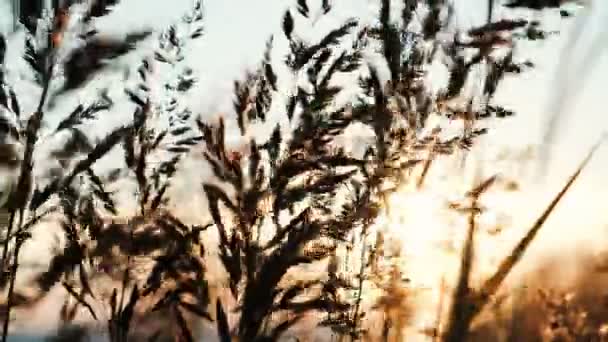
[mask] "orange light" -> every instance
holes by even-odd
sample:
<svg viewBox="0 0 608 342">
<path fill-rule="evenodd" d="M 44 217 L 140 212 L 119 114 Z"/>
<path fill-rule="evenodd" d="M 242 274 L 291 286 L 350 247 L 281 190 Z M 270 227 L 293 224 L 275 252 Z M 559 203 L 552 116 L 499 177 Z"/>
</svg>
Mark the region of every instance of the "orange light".
<svg viewBox="0 0 608 342">
<path fill-rule="evenodd" d="M 63 36 L 61 32 L 55 32 L 51 35 L 51 40 L 53 48 L 54 47 L 59 47 L 62 41 L 62 36 Z"/>
</svg>

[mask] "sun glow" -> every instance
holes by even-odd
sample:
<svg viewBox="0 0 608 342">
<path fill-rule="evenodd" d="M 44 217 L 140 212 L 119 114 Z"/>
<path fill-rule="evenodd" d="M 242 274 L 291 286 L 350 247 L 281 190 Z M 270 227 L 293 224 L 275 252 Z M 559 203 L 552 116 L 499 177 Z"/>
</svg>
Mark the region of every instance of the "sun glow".
<svg viewBox="0 0 608 342">
<path fill-rule="evenodd" d="M 460 173 L 453 168 L 457 155 L 434 161 L 431 173 L 422 188 L 416 188 L 417 173 L 413 172 L 413 179 L 387 198 L 385 214 L 377 222 L 386 240 L 398 245 L 400 250 L 402 274 L 408 279 L 411 291 L 408 311 L 413 313 L 404 330 L 408 340 L 425 340 L 433 329 L 441 329 L 449 310 L 450 300 L 460 269 L 460 258 L 468 228 L 469 212 L 459 212 L 467 191 L 473 188 L 494 174 L 499 174 L 498 181 L 478 200 L 481 211 L 476 217 L 476 232 L 474 236 L 473 270 L 471 280 L 472 286 L 478 286 L 495 272 L 498 265 L 524 235 L 537 217 L 563 184 L 546 188 L 529 183 L 514 165 L 521 164 L 521 160 L 509 160 L 507 153 L 501 164 L 492 163 L 486 165 L 482 162 L 469 159 Z M 588 212 L 590 204 L 565 198 L 547 225 L 534 241 L 522 260 L 505 281 L 500 291 L 512 299 L 515 290 L 533 284 L 542 284 L 558 288 L 574 281 L 580 275 L 575 263 L 580 262 L 581 247 L 587 252 L 601 249 L 601 241 L 605 241 L 605 231 L 598 228 L 598 222 L 587 217 L 582 220 L 576 213 Z M 560 260 L 559 282 L 550 275 L 537 273 L 550 260 Z M 532 157 L 528 147 L 526 156 Z M 566 252 L 568 257 L 563 261 Z"/>
</svg>

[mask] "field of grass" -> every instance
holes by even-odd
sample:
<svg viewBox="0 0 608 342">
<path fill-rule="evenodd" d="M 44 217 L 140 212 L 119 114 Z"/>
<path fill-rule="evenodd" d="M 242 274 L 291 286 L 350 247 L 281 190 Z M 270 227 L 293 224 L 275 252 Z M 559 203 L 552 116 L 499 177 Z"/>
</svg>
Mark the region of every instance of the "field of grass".
<svg viewBox="0 0 608 342">
<path fill-rule="evenodd" d="M 521 77 L 544 62 L 526 57 L 527 47 L 554 38 L 539 14 L 568 21 L 573 14 L 560 3 L 537 1 L 488 1 L 489 14 L 486 23 L 460 32 L 451 1 L 378 0 L 375 22 L 342 17 L 331 1 L 296 1 L 282 14 L 280 33 L 268 38 L 259 64 L 234 82 L 232 113 L 196 113 L 189 106 L 199 80 L 189 48 L 206 37 L 206 12 L 201 0 L 165 30 L 139 29 L 119 37 L 105 36 L 95 24 L 122 4 L 116 0 L 85 2 L 58 9 L 51 15 L 26 25 L 9 39 L 0 36 L 0 146 L 4 152 L 0 167 L 5 183 L 0 223 L 3 227 L 1 289 L 3 341 L 289 341 L 608 341 L 608 297 L 598 289 L 605 287 L 606 256 L 600 253 L 607 239 L 593 220 L 583 217 L 588 203 L 567 206 L 581 215 L 560 215 L 559 210 L 581 178 L 603 140 L 578 157 L 559 184 L 537 185 L 528 171 L 544 159 L 542 145 L 495 149 L 487 135 L 518 114 L 495 99 L 503 81 Z M 96 85 L 118 62 L 133 61 L 119 80 L 104 88 Z M 303 28 L 319 22 L 330 28 L 313 38 Z M 99 130 L 112 112 L 120 123 L 106 133 Z M 62 110 L 78 94 L 78 105 Z M 571 225 L 585 227 L 572 234 Z"/>
</svg>

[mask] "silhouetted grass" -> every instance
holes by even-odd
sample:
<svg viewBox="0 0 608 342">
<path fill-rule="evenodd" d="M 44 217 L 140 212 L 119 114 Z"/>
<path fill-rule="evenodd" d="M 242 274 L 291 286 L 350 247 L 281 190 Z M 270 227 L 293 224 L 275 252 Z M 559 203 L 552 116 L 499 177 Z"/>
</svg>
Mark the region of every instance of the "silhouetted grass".
<svg viewBox="0 0 608 342">
<path fill-rule="evenodd" d="M 106 318 L 107 338 L 117 342 L 138 340 L 137 324 L 159 313 L 171 328 L 150 333 L 149 340 L 167 337 L 179 342 L 197 340 L 195 325 L 200 319 L 211 323 L 221 341 L 275 341 L 287 336 L 297 325 L 312 321 L 316 328 L 329 328 L 338 339 L 364 340 L 379 335 L 367 329 L 375 312 L 381 314 L 383 340 L 400 341 L 411 316 L 409 289 L 397 264 L 383 270 L 378 260 L 394 258 L 386 254 L 381 231 L 373 230 L 378 217 L 385 214 L 387 196 L 412 177 L 414 167 L 421 165 L 417 186 L 422 187 L 435 159 L 471 148 L 487 130 L 479 123 L 488 118 L 504 118 L 515 113 L 492 102 L 499 85 L 506 75 L 520 74 L 534 64 L 514 62 L 514 47 L 516 39 L 541 39 L 548 35 L 534 22 L 522 19 L 492 20 L 491 10 L 486 23 L 448 41 L 437 36 L 450 28 L 453 10 L 447 1 L 403 1 L 399 15 L 393 13 L 390 0 L 381 0 L 377 24 L 367 27 L 350 18 L 313 43 L 300 37 L 296 22 L 311 20 L 313 10 L 328 16 L 335 10 L 327 0 L 316 10 L 304 0 L 286 11 L 280 24 L 290 49 L 282 61 L 294 78 L 307 84 L 282 90 L 279 69 L 270 56 L 276 38 L 269 39 L 260 65 L 234 86 L 236 123 L 243 138 L 266 122 L 274 100 L 284 96 L 286 121 L 275 124 L 270 137 L 252 139 L 236 152 L 226 146 L 226 117 L 207 123 L 186 108 L 181 99 L 197 81 L 189 68 L 177 68 L 184 59 L 184 45 L 204 36 L 202 3 L 197 1 L 190 12 L 158 35 L 158 47 L 137 67 L 137 83 L 124 92 L 135 108 L 130 123 L 113 130 L 98 142 L 91 142 L 78 126 L 114 105 L 106 90 L 91 105 L 80 104 L 50 133 L 71 132 L 70 139 L 54 156 L 63 160 L 61 175 L 44 181 L 32 178 L 33 157 L 48 100 L 57 100 L 63 92 L 79 90 L 113 58 L 126 54 L 153 32 L 134 32 L 121 41 L 100 40 L 91 19 L 108 14 L 117 1 L 94 3 L 80 20 L 85 44 L 60 63 L 54 60 L 54 52 L 61 47 L 65 22 L 72 15 L 68 7 L 57 11 L 43 43 L 36 40 L 32 31 L 27 34 L 25 58 L 43 92 L 37 110 L 29 117 L 20 137 L 25 146 L 16 187 L 8 203 L 9 219 L 4 242 L 2 287 L 8 286 L 2 341 L 6 340 L 12 307 L 34 305 L 59 283 L 70 298 L 60 310 L 62 323 L 56 341 L 85 339 L 86 329 L 73 323 L 80 306 L 96 321 Z M 495 272 L 477 291 L 470 286 L 479 198 L 497 178 L 490 178 L 467 195 L 471 203 L 463 209 L 470 215 L 468 235 L 461 257 L 461 267 L 447 322 L 442 322 L 441 307 L 431 337 L 447 341 L 462 341 L 472 334 L 472 322 L 495 296 L 502 282 L 521 258 L 542 225 L 589 160 L 591 153 L 537 222 Z M 201 150 L 214 178 L 192 180 L 201 183 L 211 221 L 204 225 L 187 225 L 170 210 L 169 190 L 183 159 L 195 148 Z M 24 295 L 15 286 L 20 248 L 31 236 L 32 227 L 50 214 L 56 212 L 67 244 L 51 258 L 48 269 L 34 277 L 35 295 Z M 213 230 L 218 234 L 218 256 L 226 278 L 227 294 L 213 292 L 208 281 L 208 260 L 201 234 Z M 135 185 L 136 212 L 122 215 L 109 185 L 123 174 Z M 348 152 L 338 139 L 357 123 L 373 131 L 373 139 L 361 157 Z M 428 67 L 441 58 L 451 76 L 439 93 L 432 93 L 425 84 Z M 335 102 L 343 88 L 334 82 L 340 73 L 358 76 L 359 95 L 345 106 Z M 94 164 L 120 146 L 125 166 L 118 166 L 107 175 L 98 174 Z M 0 76 L 0 104 L 13 115 L 20 116 L 18 97 Z M 465 122 L 461 133 L 446 137 L 442 127 L 428 127 L 432 115 Z M 484 64 L 482 93 L 472 97 L 465 95 L 472 71 Z M 151 76 L 155 66 L 184 71 L 158 87 Z M 379 283 L 382 294 L 372 307 L 363 306 L 367 283 Z M 49 92 L 56 68 L 63 68 L 65 79 L 56 92 Z M 108 279 L 113 286 L 109 298 L 104 298 L 95 283 Z M 356 271 L 341 272 L 337 264 L 353 262 Z M 300 273 L 314 268 L 315 278 L 299 278 Z M 368 52 L 381 57 L 381 64 L 365 57 Z M 158 129 L 160 119 L 166 119 L 168 127 Z M 4 56 L 5 44 L 0 44 L 0 57 Z M 152 88 L 163 90 L 153 97 Z"/>
</svg>

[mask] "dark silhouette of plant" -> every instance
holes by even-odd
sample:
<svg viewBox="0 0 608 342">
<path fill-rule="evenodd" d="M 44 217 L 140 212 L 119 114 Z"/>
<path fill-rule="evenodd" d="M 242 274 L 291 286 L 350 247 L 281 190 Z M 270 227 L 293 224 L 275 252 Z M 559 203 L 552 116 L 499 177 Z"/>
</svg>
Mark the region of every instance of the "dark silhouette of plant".
<svg viewBox="0 0 608 342">
<path fill-rule="evenodd" d="M 216 128 L 199 122 L 208 151 L 205 155 L 217 178 L 234 188 L 234 198 L 216 184 L 204 184 L 209 206 L 220 236 L 220 256 L 228 273 L 231 291 L 238 302 L 241 316 L 235 334 L 242 340 L 273 339 L 304 316 L 305 311 L 320 311 L 328 313 L 328 318 L 319 324 L 332 326 L 338 332 L 358 336 L 360 320 L 359 304 L 365 266 L 361 269 L 357 287 L 341 281 L 340 287 L 359 290 L 354 303 L 336 302 L 335 292 L 323 293 L 329 289 L 334 292 L 336 285 L 319 281 L 313 284 L 321 287 L 319 294 L 305 302 L 308 306 L 289 304 L 310 291 L 311 284 L 281 288 L 280 283 L 290 268 L 329 257 L 340 244 L 348 244 L 348 237 L 356 231 L 365 236 L 367 227 L 378 213 L 382 195 L 391 190 L 380 190 L 385 183 L 399 183 L 406 169 L 419 162 L 420 150 L 432 149 L 434 153 L 450 154 L 456 147 L 469 148 L 474 138 L 484 133 L 484 129 L 471 129 L 462 136 L 443 141 L 438 138 L 436 130 L 431 136 L 423 136 L 420 131 L 436 102 L 423 86 L 424 67 L 441 47 L 453 61 L 452 77 L 445 93 L 440 94 L 439 101 L 447 101 L 459 96 L 467 78 L 468 68 L 486 58 L 496 42 L 456 41 L 447 47 L 435 42 L 430 50 L 422 42 L 436 41 L 435 36 L 445 24 L 439 19 L 441 10 L 448 7 L 439 2 L 432 6 L 421 33 L 407 32 L 407 26 L 417 3 L 408 4 L 402 14 L 402 27 L 392 24 L 388 1 L 382 1 L 379 26 L 363 30 L 358 34 L 351 52 L 334 53 L 339 38 L 356 26 L 350 21 L 321 39 L 319 43 L 309 45 L 295 37 L 293 13 L 288 10 L 283 18 L 283 30 L 291 51 L 284 61 L 294 73 L 305 68 L 311 93 L 299 86 L 295 95 L 288 95 L 286 114 L 295 127 L 291 136 L 286 137 L 282 126 L 277 126 L 268 141 L 262 144 L 252 141 L 245 156 L 238 152 L 227 151 L 224 145 L 224 124 L 222 119 Z M 327 106 L 341 89 L 329 83 L 336 72 L 353 72 L 361 65 L 363 49 L 371 44 L 367 35 L 378 40 L 390 73 L 389 86 L 384 87 L 375 66 L 369 65 L 369 75 L 360 79 L 364 95 L 351 111 L 341 108 L 334 110 Z M 256 86 L 255 92 L 238 85 L 236 108 L 241 134 L 246 132 L 245 119 L 265 121 L 263 110 L 270 105 L 268 98 L 276 79 L 267 54 L 261 68 L 247 80 Z M 332 142 L 353 122 L 360 122 L 373 129 L 376 142 L 363 159 L 350 156 Z M 332 206 L 342 184 L 349 184 L 352 190 L 351 197 L 338 213 Z M 275 330 L 269 324 L 271 314 L 279 309 L 293 312 L 289 321 L 277 322 Z M 333 242 L 316 253 L 313 260 L 306 256 L 306 246 L 320 240 L 328 240 Z M 257 234 L 270 219 L 275 231 L 266 245 Z M 471 62 L 465 62 L 461 53 L 466 47 L 484 50 Z M 302 0 L 298 5 L 298 12 L 306 18 L 310 9 Z M 280 217 L 286 211 L 294 218 L 282 225 Z M 490 81 L 500 78 L 505 71 L 503 67 L 490 77 Z M 495 67 L 516 65 L 508 57 Z M 489 88 L 486 92 L 489 101 L 496 89 Z M 268 213 L 259 207 L 264 202 L 271 209 Z M 245 101 L 251 93 L 255 94 L 249 105 Z M 299 202 L 304 202 L 304 209 L 294 209 Z M 469 108 L 471 119 L 479 116 Z M 363 250 L 362 265 L 367 257 Z M 222 323 L 220 331 L 228 332 Z"/>
<path fill-rule="evenodd" d="M 215 127 L 199 121 L 206 148 L 205 156 L 218 180 L 230 186 L 234 192 L 234 197 L 220 186 L 212 183 L 204 183 L 204 190 L 209 202 L 209 209 L 220 237 L 220 257 L 229 277 L 230 291 L 239 304 L 240 319 L 234 333 L 241 340 L 255 341 L 276 340 L 307 314 L 313 312 L 325 312 L 329 316 L 320 323 L 347 332 L 352 324 L 345 314 L 350 306 L 340 298 L 339 289 L 349 287 L 348 281 L 335 276 L 331 278 L 281 284 L 290 269 L 308 265 L 332 255 L 338 241 L 343 241 L 351 230 L 362 221 L 366 191 L 360 186 L 351 203 L 346 203 L 338 213 L 329 206 L 344 184 L 353 183 L 355 175 L 363 173 L 364 162 L 348 156 L 340 148 L 331 145 L 333 138 L 342 132 L 352 120 L 343 108 L 329 112 L 329 104 L 341 89 L 328 84 L 334 74 L 355 69 L 361 61 L 360 48 L 341 54 L 323 74 L 321 70 L 342 38 L 356 26 L 352 20 L 332 31 L 316 44 L 308 44 L 295 36 L 293 15 L 289 9 L 283 19 L 283 31 L 290 44 L 290 52 L 284 61 L 294 74 L 307 67 L 312 93 L 298 87 L 296 94 L 288 94 L 287 117 L 296 127 L 288 137 L 281 125 L 277 124 L 267 142 L 261 143 L 251 140 L 245 153 L 228 151 L 224 143 L 225 129 L 223 117 Z M 267 51 L 261 67 L 244 85 L 238 84 L 236 108 L 241 134 L 245 133 L 248 125 L 264 121 L 274 91 L 277 91 L 276 76 Z M 223 306 L 218 299 L 217 310 L 218 332 L 223 340 L 231 340 L 233 333 L 226 320 Z M 288 312 L 289 319 L 275 322 L 270 317 L 279 312 Z M 274 231 L 268 236 L 263 233 L 265 224 Z M 300 10 L 306 17 L 307 9 L 304 3 L 300 3 Z M 281 219 L 283 214 L 288 214 L 290 219 Z"/>
<path fill-rule="evenodd" d="M 3 273 L 2 281 L 3 287 L 10 279 L 7 309 L 4 318 L 5 326 L 3 338 L 6 339 L 10 310 L 15 302 L 14 286 L 19 250 L 25 240 L 29 238 L 29 229 L 47 214 L 56 211 L 56 206 L 42 211 L 43 215 L 36 214 L 42 206 L 50 202 L 54 195 L 59 195 L 61 211 L 66 218 L 62 224 L 68 243 L 63 252 L 53 258 L 48 271 L 40 275 L 35 282 L 41 292 L 33 298 L 18 296 L 20 304 L 33 304 L 63 277 L 69 277 L 75 269 L 79 270 L 79 279 L 84 292 L 79 294 L 65 281 L 63 286 L 83 305 L 87 304 L 81 295 L 92 295 L 84 262 L 89 261 L 87 248 L 81 240 L 82 234 L 89 229 L 90 238 L 99 239 L 102 232 L 100 218 L 91 206 L 94 197 L 102 202 L 107 210 L 115 213 L 115 206 L 109 194 L 105 191 L 103 182 L 90 167 L 122 141 L 132 141 L 139 135 L 140 154 L 135 158 L 138 166 L 132 165 L 140 179 L 145 170 L 147 152 L 155 147 L 147 139 L 145 123 L 146 110 L 138 108 L 134 124 L 119 128 L 93 146 L 77 126 L 86 120 L 95 118 L 95 114 L 112 106 L 112 100 L 102 91 L 100 100 L 88 106 L 79 105 L 67 118 L 63 120 L 51 135 L 68 130 L 73 133 L 70 139 L 54 156 L 60 158 L 61 166 L 70 170 L 58 176 L 42 189 L 36 189 L 30 199 L 32 180 L 31 172 L 32 156 L 43 113 L 44 106 L 55 65 L 52 58 L 55 49 L 60 47 L 64 25 L 59 17 L 47 35 L 47 44 L 40 47 L 35 45 L 32 32 L 27 37 L 26 58 L 39 80 L 43 80 L 43 94 L 37 111 L 29 118 L 25 135 L 25 153 L 20 164 L 22 171 L 16 188 L 8 203 L 10 211 L 9 225 L 4 244 L 3 254 L 5 265 L 8 258 L 10 239 L 16 239 L 12 265 L 9 272 Z M 136 288 L 126 308 L 112 306 L 111 330 L 114 339 L 125 339 L 132 310 L 137 298 Z M 161 199 L 167 184 L 161 185 L 159 175 L 165 173 L 170 179 L 178 159 L 174 158 L 170 162 L 164 163 L 152 178 L 159 191 L 152 200 L 152 209 L 156 210 L 162 204 Z M 3 105 L 15 115 L 19 116 L 19 106 L 15 94 L 8 85 L 2 85 Z M 74 184 L 76 179 L 85 172 L 92 184 L 93 191 L 88 195 L 82 189 L 83 184 Z M 82 21 L 86 25 L 92 17 L 103 14 L 102 8 L 92 7 Z M 118 56 L 128 50 L 115 47 L 105 45 L 111 56 Z M 176 229 L 174 224 L 184 225 L 166 215 L 172 224 L 165 223 L 164 227 Z M 16 232 L 12 231 L 15 213 L 20 213 Z M 27 221 L 23 222 L 26 208 L 35 214 Z M 86 157 L 69 165 L 69 160 L 84 153 Z M 193 145 L 192 141 L 177 141 L 178 145 Z M 187 233 L 185 239 L 198 238 L 197 234 Z M 193 21 L 199 21 L 203 18 L 198 14 Z M 67 15 L 67 9 L 62 9 L 61 15 Z M 80 75 L 91 72 L 81 69 Z M 87 305 L 94 318 L 96 313 Z M 133 157 L 134 151 L 131 147 L 129 156 Z M 114 317 L 119 317 L 118 329 Z M 175 137 L 184 133 L 172 132 Z M 194 11 L 201 11 L 199 3 Z M 162 137 L 158 137 L 155 144 L 160 143 Z M 88 38 L 96 33 L 89 31 Z M 68 69 L 73 60 L 65 65 Z M 182 84 L 180 91 L 186 90 Z M 143 198 L 142 204 L 149 199 Z M 148 186 L 145 191 L 151 192 Z M 197 141 L 197 137 L 189 137 Z M 181 254 L 174 251 L 173 255 Z"/>
<path fill-rule="evenodd" d="M 289 50 L 282 62 L 295 81 L 294 89 L 282 89 L 280 68 L 271 57 L 275 37 L 270 38 L 260 65 L 234 84 L 234 109 L 241 138 L 250 137 L 261 125 L 274 125 L 268 138 L 250 138 L 243 149 L 231 150 L 226 145 L 227 130 L 224 116 L 212 123 L 197 118 L 180 98 L 197 83 L 192 70 L 183 64 L 186 43 L 204 35 L 202 2 L 196 2 L 191 12 L 159 34 L 157 49 L 137 67 L 136 81 L 125 88 L 125 96 L 135 107 L 132 119 L 98 141 L 91 141 L 79 126 L 94 119 L 117 102 L 103 89 L 92 103 L 80 104 L 47 135 L 70 132 L 70 139 L 51 155 L 59 161 L 61 170 L 50 170 L 48 179 L 32 180 L 33 155 L 48 101 L 67 91 L 77 91 L 112 61 L 134 49 L 136 43 L 152 35 L 150 31 L 130 33 L 123 41 L 109 41 L 94 29 L 94 18 L 108 14 L 117 1 L 95 1 L 78 23 L 81 44 L 58 64 L 54 53 L 63 46 L 63 31 L 71 13 L 68 7 L 57 10 L 42 42 L 35 39 L 32 27 L 27 36 L 25 58 L 43 91 L 38 107 L 22 128 L 0 120 L 0 133 L 22 140 L 26 150 L 15 165 L 20 173 L 9 202 L 9 223 L 4 242 L 2 287 L 9 286 L 4 321 L 5 341 L 12 307 L 34 305 L 59 283 L 71 299 L 61 310 L 64 340 L 82 338 L 83 332 L 69 325 L 82 306 L 95 321 L 106 315 L 109 340 L 119 342 L 136 339 L 134 329 L 140 318 L 160 312 L 170 321 L 175 341 L 194 341 L 193 317 L 214 322 L 221 341 L 275 341 L 287 335 L 292 327 L 311 318 L 317 327 L 328 327 L 341 338 L 362 339 L 372 335 L 365 329 L 370 310 L 404 310 L 385 319 L 383 336 L 400 336 L 408 308 L 396 309 L 393 300 L 406 307 L 407 290 L 395 271 L 379 302 L 372 308 L 363 307 L 364 285 L 372 279 L 383 254 L 379 243 L 373 243 L 374 223 L 386 207 L 385 198 L 412 177 L 414 166 L 422 166 L 416 184 L 421 188 L 436 157 L 471 148 L 478 137 L 486 133 L 483 119 L 502 118 L 515 114 L 492 101 L 502 80 L 534 66 L 532 62 L 517 62 L 514 47 L 518 39 L 545 39 L 547 35 L 537 22 L 518 18 L 491 20 L 466 32 L 451 32 L 453 10 L 447 1 L 403 0 L 399 15 L 393 14 L 391 0 L 381 0 L 376 24 L 366 27 L 351 18 L 313 43 L 298 36 L 295 19 L 312 20 L 311 6 L 303 0 L 285 12 L 281 25 Z M 472 321 L 497 291 L 578 172 L 508 259 L 478 291 L 469 288 L 478 197 L 491 185 L 494 177 L 471 192 L 470 229 L 462 260 L 462 268 L 446 331 L 432 332 L 447 341 L 462 341 L 468 336 Z M 212 223 L 203 226 L 185 224 L 170 209 L 169 189 L 183 159 L 200 144 L 215 179 L 201 179 Z M 57 214 L 66 243 L 53 257 L 48 268 L 34 279 L 37 294 L 28 297 L 14 288 L 20 248 L 31 235 L 31 228 L 52 213 Z M 218 253 L 236 309 L 210 294 L 201 233 L 212 227 L 219 233 Z M 122 176 L 134 182 L 137 211 L 122 217 L 109 185 Z M 370 140 L 361 142 L 366 153 L 358 155 L 339 142 L 355 124 L 368 128 Z M 338 74 L 358 76 L 359 94 L 345 105 L 338 102 Z M 18 97 L 0 74 L 0 106 L 16 117 L 21 116 Z M 428 86 L 428 69 L 439 59 L 450 73 L 447 83 L 434 92 Z M 105 175 L 96 170 L 95 163 L 120 146 L 124 153 L 124 163 Z M 462 132 L 448 136 L 441 125 L 430 127 L 431 117 L 465 121 Z M 117 283 L 109 299 L 101 297 L 95 281 L 104 278 Z M 285 99 L 284 120 L 269 122 L 269 114 L 277 99 Z M 471 95 L 472 71 L 484 66 L 482 90 Z M 518 1 L 506 5 L 540 10 L 556 4 Z M 50 87 L 56 68 L 62 68 L 66 79 L 59 86 Z M 152 84 L 156 67 L 166 68 L 169 79 Z M 320 16 L 330 15 L 334 9 L 329 1 L 321 1 Z M 340 271 L 339 262 L 356 264 L 355 271 Z M 312 279 L 299 277 L 299 272 L 314 270 Z M 7 47 L 0 36 L 0 62 Z M 239 313 L 233 327 L 227 313 Z M 103 303 L 106 314 L 95 306 Z M 367 56 L 381 57 L 379 62 Z"/>
</svg>

